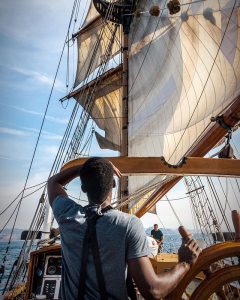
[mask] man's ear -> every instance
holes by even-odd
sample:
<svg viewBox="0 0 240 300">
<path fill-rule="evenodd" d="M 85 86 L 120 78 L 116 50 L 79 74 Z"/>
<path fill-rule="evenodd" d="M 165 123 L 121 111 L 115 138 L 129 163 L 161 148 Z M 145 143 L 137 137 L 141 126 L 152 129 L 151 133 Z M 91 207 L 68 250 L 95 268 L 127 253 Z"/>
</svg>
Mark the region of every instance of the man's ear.
<svg viewBox="0 0 240 300">
<path fill-rule="evenodd" d="M 85 186 L 83 185 L 81 185 L 81 188 L 84 194 L 85 193 L 87 192 Z"/>
<path fill-rule="evenodd" d="M 116 183 L 114 178 L 113 180 L 113 188 L 117 187 L 116 186 Z"/>
</svg>

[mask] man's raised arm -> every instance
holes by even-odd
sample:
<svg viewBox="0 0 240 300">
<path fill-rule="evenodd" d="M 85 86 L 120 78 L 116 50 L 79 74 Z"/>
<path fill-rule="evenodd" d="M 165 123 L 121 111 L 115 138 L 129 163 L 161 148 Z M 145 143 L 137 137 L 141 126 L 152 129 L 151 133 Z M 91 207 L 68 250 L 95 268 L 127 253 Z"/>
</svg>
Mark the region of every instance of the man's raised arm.
<svg viewBox="0 0 240 300">
<path fill-rule="evenodd" d="M 52 205 L 53 200 L 58 196 L 62 195 L 63 196 L 67 196 L 67 194 L 64 188 L 64 186 L 77 177 L 79 177 L 82 166 L 77 166 L 65 170 L 58 173 L 49 178 L 48 183 L 48 196 L 50 205 Z"/>
</svg>

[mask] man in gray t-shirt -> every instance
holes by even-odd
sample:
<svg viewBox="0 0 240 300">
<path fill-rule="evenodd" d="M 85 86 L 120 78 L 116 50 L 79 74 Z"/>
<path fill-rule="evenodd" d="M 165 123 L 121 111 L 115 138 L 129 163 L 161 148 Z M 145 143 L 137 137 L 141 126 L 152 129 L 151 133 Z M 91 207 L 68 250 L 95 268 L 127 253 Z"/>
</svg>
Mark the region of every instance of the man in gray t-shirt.
<svg viewBox="0 0 240 300">
<path fill-rule="evenodd" d="M 97 219 L 96 226 L 96 233 L 99 250 L 102 272 L 106 286 L 107 299 L 116 299 L 123 300 L 127 299 L 126 278 L 126 268 L 128 264 L 130 273 L 137 285 L 142 295 L 147 299 L 158 299 L 165 296 L 171 292 L 196 260 L 201 250 L 194 240 L 182 246 L 179 253 L 180 263 L 169 272 L 165 274 L 157 276 L 154 271 L 148 258 L 148 249 L 146 237 L 141 221 L 138 218 L 116 210 L 110 209 Z M 85 215 L 86 209 L 68 198 L 64 186 L 76 177 L 80 176 L 82 185 L 82 189 L 87 195 L 90 205 L 97 205 L 99 211 L 111 205 L 112 191 L 114 184 L 113 174 L 120 176 L 120 172 L 110 163 L 104 159 L 100 158 L 91 158 L 84 165 L 65 170 L 51 177 L 48 182 L 48 192 L 49 200 L 53 210 L 54 215 L 59 225 L 62 245 L 62 271 L 61 298 L 64 300 L 77 300 L 79 297 L 79 285 L 84 279 L 84 299 L 101 299 L 99 284 L 91 251 L 87 255 L 86 272 L 85 278 L 81 278 L 82 255 L 83 249 L 83 242 L 87 228 L 87 224 Z"/>
<path fill-rule="evenodd" d="M 98 243 L 101 255 L 101 261 L 106 284 L 106 289 L 110 299 L 127 299 L 127 294 L 125 280 L 126 260 L 148 255 L 148 247 L 144 230 L 140 220 L 134 216 L 112 209 L 107 211 L 103 216 L 98 219 L 96 227 Z M 86 230 L 86 222 L 83 207 L 66 197 L 62 196 L 58 196 L 54 200 L 52 204 L 53 211 L 60 228 L 63 258 L 62 261 L 63 270 L 62 275 L 62 299 L 77 299 L 80 272 L 81 258 L 84 234 Z M 95 271 L 92 255 L 89 255 L 89 260 L 87 266 L 87 270 L 88 274 L 86 280 L 86 299 L 100 299 Z M 68 270 L 71 270 L 71 277 L 69 273 Z"/>
</svg>

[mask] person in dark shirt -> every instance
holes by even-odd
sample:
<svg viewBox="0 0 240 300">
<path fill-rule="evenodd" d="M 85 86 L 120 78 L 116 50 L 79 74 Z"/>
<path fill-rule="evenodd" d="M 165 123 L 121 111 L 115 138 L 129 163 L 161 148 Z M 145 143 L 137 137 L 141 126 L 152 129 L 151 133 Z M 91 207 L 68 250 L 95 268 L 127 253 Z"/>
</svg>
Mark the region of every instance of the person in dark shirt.
<svg viewBox="0 0 240 300">
<path fill-rule="evenodd" d="M 158 243 L 159 249 L 158 247 L 158 252 L 160 252 L 162 246 L 163 240 L 163 234 L 161 230 L 159 229 L 158 228 L 158 224 L 154 224 L 154 228 L 151 232 L 151 237 L 153 237 L 156 241 Z"/>
</svg>

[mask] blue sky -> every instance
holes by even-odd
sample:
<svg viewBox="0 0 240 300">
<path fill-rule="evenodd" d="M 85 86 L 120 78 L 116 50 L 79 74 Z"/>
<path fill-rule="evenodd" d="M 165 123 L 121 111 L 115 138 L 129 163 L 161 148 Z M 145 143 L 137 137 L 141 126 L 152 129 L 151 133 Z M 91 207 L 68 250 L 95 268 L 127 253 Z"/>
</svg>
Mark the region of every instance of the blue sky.
<svg viewBox="0 0 240 300">
<path fill-rule="evenodd" d="M 0 37 L 1 41 L 0 54 L 0 86 L 1 90 L 0 107 L 1 116 L 0 121 L 0 136 L 1 142 L 0 155 L 1 172 L 0 170 L 1 208 L 5 207 L 22 189 L 25 180 L 45 108 L 60 54 L 64 41 L 70 16 L 73 1 L 62 0 L 54 1 L 24 1 L 11 0 L 0 2 Z M 63 66 L 60 71 L 60 76 L 57 81 L 49 109 L 31 174 L 30 185 L 45 181 L 68 121 L 74 101 L 70 101 L 68 106 L 65 110 L 58 101 L 66 92 L 64 75 L 65 71 Z M 17 227 L 25 227 L 29 222 L 30 215 L 37 203 L 38 196 L 24 199 Z M 0 223 L 1 227 L 5 218 L 2 218 Z M 22 216 L 27 216 L 27 220 Z"/>
<path fill-rule="evenodd" d="M 11 0 L 0 2 L 0 84 L 1 91 L 0 106 L 0 138 L 1 142 L 0 153 L 0 189 L 1 193 L 0 202 L 0 212 L 10 203 L 23 188 L 44 113 L 66 35 L 72 8 L 74 0 L 62 0 L 35 0 L 31 1 L 23 0 Z M 53 162 L 69 119 L 75 100 L 72 99 L 62 105 L 58 100 L 68 93 L 66 86 L 66 50 L 64 56 L 46 118 L 27 187 L 34 185 L 46 180 Z M 27 228 L 37 205 L 41 193 L 39 192 L 32 196 L 24 199 L 16 226 L 20 228 Z M 0 219 L 0 229 L 15 207 L 15 205 Z M 80 11 L 77 25 L 70 33 L 77 31 L 82 19 L 82 11 Z M 92 155 L 99 155 L 99 148 L 95 141 Z M 78 196 L 77 184 L 72 186 L 71 194 Z M 74 80 L 74 70 L 70 70 L 70 80 Z M 86 0 L 82 0 L 81 4 L 85 7 Z M 70 62 L 77 58 L 72 56 Z"/>
<path fill-rule="evenodd" d="M 1 192 L 0 203 L 1 210 L 13 200 L 18 193 L 22 190 L 45 109 L 66 33 L 72 7 L 73 0 L 30 0 L 10 0 L 0 2 L 0 87 L 1 91 L 0 106 L 0 138 L 1 142 L 0 153 L 0 188 Z M 30 186 L 46 180 L 65 129 L 75 101 L 71 99 L 65 109 L 58 100 L 66 94 L 65 80 L 66 58 L 62 65 L 50 105 L 28 185 Z M 17 224 L 18 228 L 27 228 L 37 204 L 40 194 L 39 192 L 33 197 L 24 199 Z M 167 202 L 158 203 L 157 209 L 161 220 L 165 226 L 175 228 L 179 225 Z M 188 199 L 175 202 L 174 206 L 182 221 L 188 227 L 193 228 Z M 174 190 L 169 193 L 170 198 L 184 197 L 186 192 L 183 184 L 179 184 Z M 156 216 L 148 214 L 142 219 L 146 228 L 154 223 L 160 223 Z M 1 228 L 10 214 L 6 214 L 0 221 Z M 95 143 L 94 155 L 99 154 L 99 149 Z"/>
</svg>

